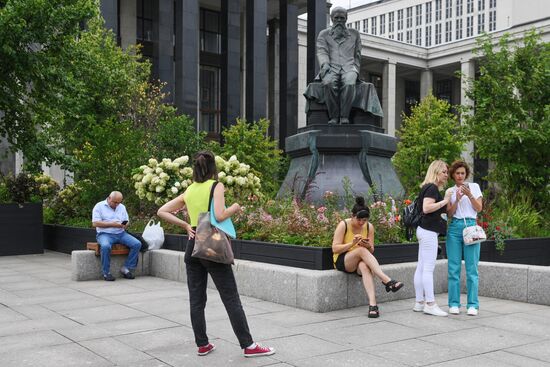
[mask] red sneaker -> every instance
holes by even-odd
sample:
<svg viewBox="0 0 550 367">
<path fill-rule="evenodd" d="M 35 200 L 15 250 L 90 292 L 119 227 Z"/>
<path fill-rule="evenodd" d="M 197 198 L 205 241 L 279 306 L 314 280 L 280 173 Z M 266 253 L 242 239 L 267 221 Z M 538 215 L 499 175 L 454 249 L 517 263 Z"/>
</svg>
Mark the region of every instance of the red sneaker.
<svg viewBox="0 0 550 367">
<path fill-rule="evenodd" d="M 210 343 L 208 345 L 204 346 L 198 348 L 198 353 L 196 353 L 200 356 L 203 356 L 208 354 L 211 352 L 215 349 L 215 345 L 214 345 Z"/>
<path fill-rule="evenodd" d="M 256 348 L 245 348 L 244 351 L 244 356 L 247 357 L 253 357 L 266 356 L 273 355 L 275 352 L 274 348 L 266 347 L 256 344 Z"/>
</svg>

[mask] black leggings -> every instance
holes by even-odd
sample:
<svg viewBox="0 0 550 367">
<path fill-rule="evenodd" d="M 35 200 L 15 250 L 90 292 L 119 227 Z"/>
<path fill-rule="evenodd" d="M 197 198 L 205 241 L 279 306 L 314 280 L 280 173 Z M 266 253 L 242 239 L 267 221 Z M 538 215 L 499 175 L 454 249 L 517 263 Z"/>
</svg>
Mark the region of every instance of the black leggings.
<svg viewBox="0 0 550 367">
<path fill-rule="evenodd" d="M 206 323 L 204 310 L 206 305 L 207 297 L 207 286 L 208 274 L 210 274 L 216 286 L 229 317 L 234 332 L 238 339 L 240 345 L 243 349 L 251 345 L 253 342 L 249 329 L 246 317 L 240 299 L 231 265 L 228 265 L 191 257 L 195 241 L 194 239 L 190 239 L 187 244 L 185 255 L 185 259 L 190 306 L 190 312 L 192 327 L 195 335 L 195 339 L 197 346 L 204 346 L 209 343 L 206 331 Z"/>
</svg>

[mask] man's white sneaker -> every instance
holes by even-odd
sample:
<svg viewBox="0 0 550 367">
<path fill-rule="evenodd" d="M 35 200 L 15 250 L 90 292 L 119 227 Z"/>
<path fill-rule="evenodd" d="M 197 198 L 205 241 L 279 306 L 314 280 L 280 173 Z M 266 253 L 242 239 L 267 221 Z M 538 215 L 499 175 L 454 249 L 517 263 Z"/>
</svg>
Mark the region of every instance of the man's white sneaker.
<svg viewBox="0 0 550 367">
<path fill-rule="evenodd" d="M 416 302 L 415 303 L 415 304 L 413 308 L 413 311 L 416 312 L 423 312 L 424 308 L 424 303 Z"/>
<path fill-rule="evenodd" d="M 441 317 L 448 316 L 448 314 L 439 308 L 440 307 L 436 304 L 431 305 L 425 304 L 424 309 L 423 307 L 423 312 L 426 314 L 437 316 L 443 316 Z"/>
<path fill-rule="evenodd" d="M 460 310 L 459 307 L 453 306 L 449 308 L 449 313 L 455 315 L 456 315 L 460 314 Z"/>
<path fill-rule="evenodd" d="M 467 315 L 472 316 L 477 316 L 478 314 L 478 309 L 477 309 L 473 307 L 469 307 L 467 311 Z"/>
</svg>

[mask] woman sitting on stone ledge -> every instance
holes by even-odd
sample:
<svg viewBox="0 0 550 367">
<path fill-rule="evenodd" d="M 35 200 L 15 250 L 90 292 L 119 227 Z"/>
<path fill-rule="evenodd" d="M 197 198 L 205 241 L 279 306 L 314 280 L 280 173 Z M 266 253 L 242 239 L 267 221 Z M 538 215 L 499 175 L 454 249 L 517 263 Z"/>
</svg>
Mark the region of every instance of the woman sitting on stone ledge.
<svg viewBox="0 0 550 367">
<path fill-rule="evenodd" d="M 339 223 L 334 233 L 332 246 L 333 254 L 333 260 L 335 269 L 348 273 L 356 273 L 362 277 L 363 284 L 369 300 L 369 309 L 368 318 L 375 318 L 379 317 L 379 311 L 376 300 L 374 281 L 374 274 L 378 277 L 385 286 L 387 292 L 396 292 L 403 287 L 404 283 L 393 280 L 383 272 L 378 262 L 374 256 L 374 226 L 368 222 L 370 211 L 366 205 L 363 197 L 356 197 L 356 203 L 352 209 L 352 217 L 344 220 Z"/>
</svg>

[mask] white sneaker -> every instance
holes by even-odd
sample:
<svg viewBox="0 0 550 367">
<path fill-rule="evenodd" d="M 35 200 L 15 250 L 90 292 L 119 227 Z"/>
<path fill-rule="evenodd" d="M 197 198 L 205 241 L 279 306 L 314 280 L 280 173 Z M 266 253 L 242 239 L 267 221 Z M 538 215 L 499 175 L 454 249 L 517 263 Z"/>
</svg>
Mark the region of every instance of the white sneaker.
<svg viewBox="0 0 550 367">
<path fill-rule="evenodd" d="M 449 308 L 449 313 L 455 315 L 456 315 L 460 314 L 460 310 L 459 307 L 455 306 L 453 306 Z"/>
<path fill-rule="evenodd" d="M 478 314 L 478 309 L 477 309 L 473 307 L 469 307 L 467 311 L 467 315 L 472 316 L 477 316 Z"/>
<path fill-rule="evenodd" d="M 413 308 L 413 311 L 416 312 L 423 312 L 424 308 L 424 303 L 419 302 L 415 302 L 415 304 Z"/>
<path fill-rule="evenodd" d="M 431 305 L 425 304 L 424 309 L 423 307 L 423 312 L 426 314 L 437 316 L 443 316 L 441 317 L 448 316 L 448 314 L 439 308 L 440 307 L 436 304 Z"/>
</svg>

